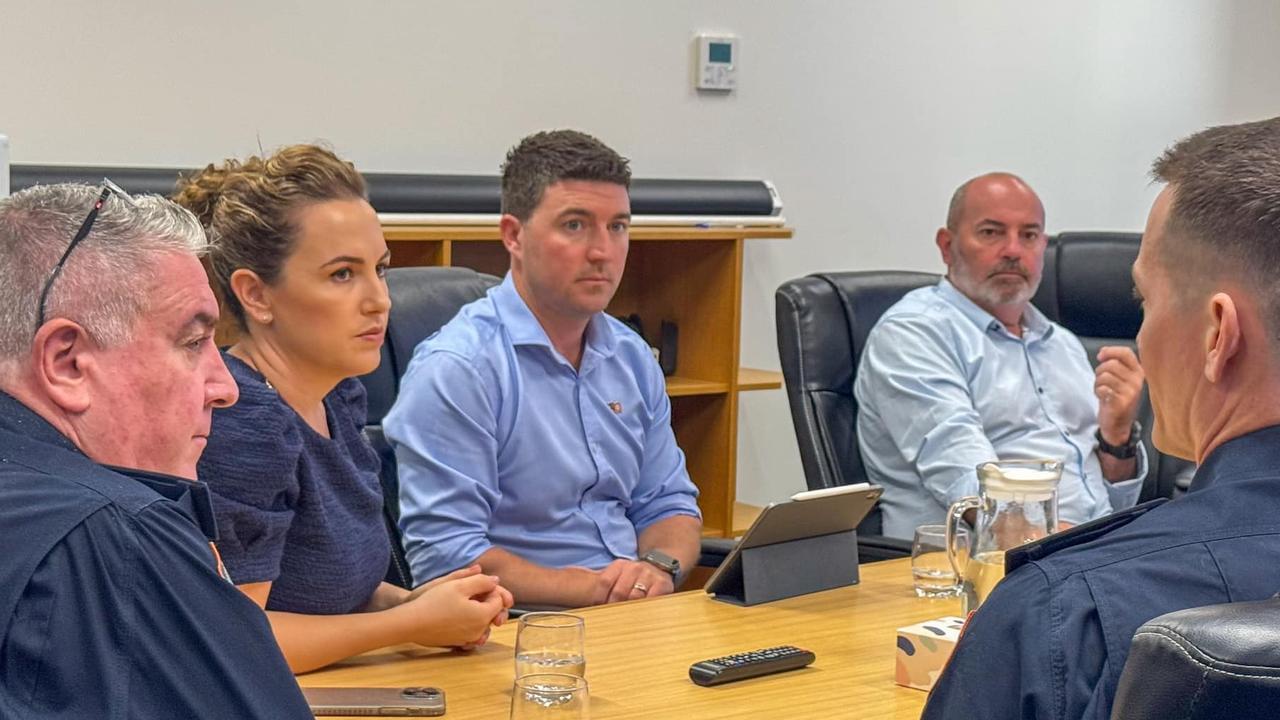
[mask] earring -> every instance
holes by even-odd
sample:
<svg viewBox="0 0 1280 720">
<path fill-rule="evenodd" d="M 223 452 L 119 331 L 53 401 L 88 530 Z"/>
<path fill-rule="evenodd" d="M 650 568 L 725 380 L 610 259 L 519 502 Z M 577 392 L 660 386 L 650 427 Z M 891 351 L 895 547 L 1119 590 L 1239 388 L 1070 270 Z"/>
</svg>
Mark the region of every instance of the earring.
<svg viewBox="0 0 1280 720">
<path fill-rule="evenodd" d="M 272 321 L 272 316 L 270 313 L 266 313 L 259 317 L 260 323 L 264 324 L 270 324 Z"/>
</svg>

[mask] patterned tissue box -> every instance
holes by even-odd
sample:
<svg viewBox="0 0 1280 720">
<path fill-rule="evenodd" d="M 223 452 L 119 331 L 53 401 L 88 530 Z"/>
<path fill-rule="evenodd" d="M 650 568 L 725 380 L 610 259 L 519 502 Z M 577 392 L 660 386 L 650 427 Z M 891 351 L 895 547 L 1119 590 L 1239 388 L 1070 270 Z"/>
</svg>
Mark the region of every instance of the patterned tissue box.
<svg viewBox="0 0 1280 720">
<path fill-rule="evenodd" d="M 964 618 L 948 616 L 897 629 L 897 647 L 895 665 L 895 681 L 898 685 L 929 691 L 940 675 L 958 639 L 964 623 Z"/>
</svg>

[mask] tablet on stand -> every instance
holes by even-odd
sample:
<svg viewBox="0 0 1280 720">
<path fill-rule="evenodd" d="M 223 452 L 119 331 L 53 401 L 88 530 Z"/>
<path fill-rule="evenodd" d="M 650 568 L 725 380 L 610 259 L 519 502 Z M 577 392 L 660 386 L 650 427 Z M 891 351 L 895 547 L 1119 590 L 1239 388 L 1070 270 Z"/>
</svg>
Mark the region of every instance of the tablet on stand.
<svg viewBox="0 0 1280 720">
<path fill-rule="evenodd" d="M 767 506 L 707 582 L 705 590 L 717 600 L 747 606 L 858 583 L 858 562 L 856 527 L 872 508 L 883 492 L 883 488 L 866 483 L 798 493 L 787 501 Z"/>
</svg>

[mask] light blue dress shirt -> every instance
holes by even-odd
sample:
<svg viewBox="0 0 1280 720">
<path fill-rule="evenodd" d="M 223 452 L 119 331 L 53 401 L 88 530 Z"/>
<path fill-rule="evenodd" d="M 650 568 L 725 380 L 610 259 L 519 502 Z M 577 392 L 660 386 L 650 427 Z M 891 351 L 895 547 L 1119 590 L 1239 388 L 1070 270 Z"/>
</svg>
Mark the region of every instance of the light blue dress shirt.
<svg viewBox="0 0 1280 720">
<path fill-rule="evenodd" d="M 934 286 L 913 290 L 885 313 L 871 332 L 858 369 L 854 391 L 859 405 L 856 434 L 870 481 L 886 487 L 881 500 L 885 535 L 910 539 L 917 525 L 943 522 L 949 504 L 977 492 L 976 465 L 993 459 L 1052 458 L 1065 461 L 1059 489 L 1059 519 L 1075 525 L 1136 504 L 1148 464 L 1144 448 L 1139 448 L 1136 478 L 1113 483 L 1104 478 L 1096 452 L 1097 400 L 1093 392 L 1095 374 L 1079 339 L 1029 304 L 1023 318 L 1023 337 L 1019 338 L 944 279 Z"/>
<path fill-rule="evenodd" d="M 671 408 L 662 373 L 645 341 L 613 317 L 600 313 L 590 320 L 578 371 L 558 352 L 508 277 L 487 296 L 464 307 L 446 326 L 418 346 L 404 376 L 396 403 L 384 421 L 384 430 L 396 453 L 400 480 L 401 528 L 415 581 L 421 582 L 469 564 L 494 545 L 543 566 L 602 568 L 617 558 L 637 558 L 637 534 L 657 521 L 676 515 L 700 516 L 696 492 L 670 425 Z"/>
</svg>

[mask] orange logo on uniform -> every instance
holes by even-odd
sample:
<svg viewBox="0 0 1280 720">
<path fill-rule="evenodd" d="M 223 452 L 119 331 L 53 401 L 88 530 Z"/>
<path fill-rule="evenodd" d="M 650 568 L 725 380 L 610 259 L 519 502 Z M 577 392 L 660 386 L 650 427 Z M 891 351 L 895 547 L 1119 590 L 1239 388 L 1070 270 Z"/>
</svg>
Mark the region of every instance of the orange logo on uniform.
<svg viewBox="0 0 1280 720">
<path fill-rule="evenodd" d="M 608 407 L 616 414 L 621 414 L 623 409 L 621 403 L 616 401 L 608 402 Z"/>
<path fill-rule="evenodd" d="M 221 577 L 229 583 L 234 584 L 222 561 L 220 554 L 216 546 L 212 541 L 209 545 L 212 551 L 214 557 L 216 570 Z"/>
</svg>

